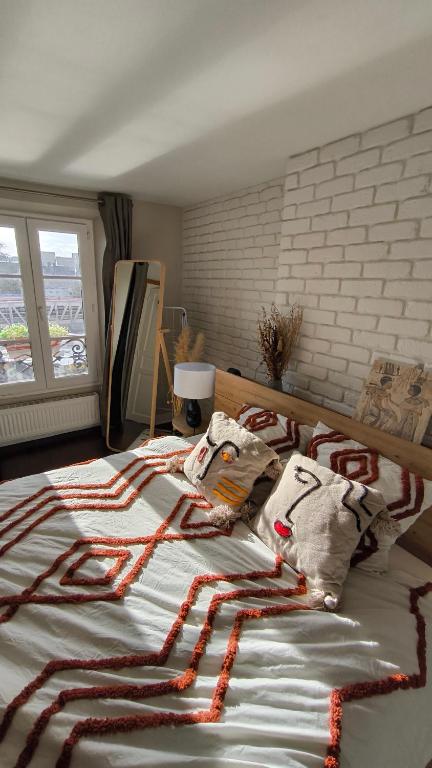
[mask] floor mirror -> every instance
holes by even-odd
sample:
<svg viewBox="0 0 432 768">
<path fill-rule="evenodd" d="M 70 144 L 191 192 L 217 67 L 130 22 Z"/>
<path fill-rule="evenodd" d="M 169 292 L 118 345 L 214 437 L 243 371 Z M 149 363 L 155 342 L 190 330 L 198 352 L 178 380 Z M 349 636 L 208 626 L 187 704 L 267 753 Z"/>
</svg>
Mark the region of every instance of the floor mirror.
<svg viewBox="0 0 432 768">
<path fill-rule="evenodd" d="M 157 404 L 162 389 L 165 395 L 171 384 L 171 375 L 165 347 L 162 319 L 165 278 L 165 266 L 159 262 L 146 260 L 126 260 L 117 262 L 115 269 L 107 348 L 107 359 L 105 367 L 105 388 L 106 396 L 104 425 L 107 445 L 111 450 L 118 451 L 126 450 L 140 434 L 150 437 L 154 436 Z M 159 387 L 162 364 L 166 374 L 166 386 Z"/>
</svg>

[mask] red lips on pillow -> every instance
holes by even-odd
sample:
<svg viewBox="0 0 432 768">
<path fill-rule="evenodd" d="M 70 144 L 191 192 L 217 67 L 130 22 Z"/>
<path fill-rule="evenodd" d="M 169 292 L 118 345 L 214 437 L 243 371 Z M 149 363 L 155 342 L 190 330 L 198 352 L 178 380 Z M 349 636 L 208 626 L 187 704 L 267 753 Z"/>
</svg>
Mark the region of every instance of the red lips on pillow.
<svg viewBox="0 0 432 768">
<path fill-rule="evenodd" d="M 276 520 L 274 524 L 274 528 L 277 533 L 284 538 L 289 538 L 292 534 L 292 529 L 289 527 L 285 525 L 280 521 Z"/>
</svg>

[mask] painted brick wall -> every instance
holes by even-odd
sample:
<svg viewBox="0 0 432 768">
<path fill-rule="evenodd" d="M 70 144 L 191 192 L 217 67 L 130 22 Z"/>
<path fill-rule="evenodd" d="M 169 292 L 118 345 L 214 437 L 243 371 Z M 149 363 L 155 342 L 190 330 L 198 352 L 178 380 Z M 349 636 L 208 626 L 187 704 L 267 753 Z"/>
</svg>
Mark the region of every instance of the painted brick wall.
<svg viewBox="0 0 432 768">
<path fill-rule="evenodd" d="M 183 252 L 183 303 L 188 311 L 189 324 L 206 332 L 207 357 L 219 367 L 238 366 L 246 376 L 254 377 L 259 360 L 256 339 L 257 314 L 261 305 L 269 306 L 275 297 L 279 263 L 281 222 L 284 188 L 284 179 L 280 178 L 206 204 L 184 211 Z"/>
<path fill-rule="evenodd" d="M 350 414 L 375 353 L 432 363 L 432 108 L 288 159 L 284 178 L 184 211 L 184 302 L 189 311 L 191 324 L 206 331 L 209 357 L 219 366 L 238 365 L 246 375 L 253 376 L 260 359 L 256 343 L 256 318 L 259 307 L 274 300 L 282 309 L 295 300 L 305 307 L 301 338 L 286 379 L 297 394 Z"/>
</svg>

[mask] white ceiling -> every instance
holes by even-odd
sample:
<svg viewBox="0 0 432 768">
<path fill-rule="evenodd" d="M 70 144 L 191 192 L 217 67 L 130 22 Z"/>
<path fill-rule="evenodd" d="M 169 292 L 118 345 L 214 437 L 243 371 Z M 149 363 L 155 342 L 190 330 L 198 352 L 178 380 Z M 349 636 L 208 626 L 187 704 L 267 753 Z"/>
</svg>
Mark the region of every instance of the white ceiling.
<svg viewBox="0 0 432 768">
<path fill-rule="evenodd" d="M 141 199 L 186 205 L 281 175 L 287 156 L 432 104 L 432 0 L 0 0 L 0 175 L 7 178 L 93 190 L 125 191 Z"/>
</svg>

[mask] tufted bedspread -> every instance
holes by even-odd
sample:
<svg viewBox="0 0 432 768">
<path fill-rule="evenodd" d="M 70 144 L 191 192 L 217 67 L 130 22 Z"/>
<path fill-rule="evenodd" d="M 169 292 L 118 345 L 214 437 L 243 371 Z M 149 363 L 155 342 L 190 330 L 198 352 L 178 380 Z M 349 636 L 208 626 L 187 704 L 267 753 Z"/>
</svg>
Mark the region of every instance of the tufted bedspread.
<svg viewBox="0 0 432 768">
<path fill-rule="evenodd" d="M 181 474 L 167 474 L 167 457 L 191 449 L 182 438 L 163 438 L 129 452 L 2 484 L 0 497 L 0 768 L 88 768 L 187 768 L 283 768 L 387 768 L 424 768 L 432 757 L 431 716 L 432 570 L 395 547 L 390 573 L 380 577 L 351 570 L 340 610 L 336 615 L 307 609 L 306 583 L 260 542 L 242 522 L 226 533 L 207 525 L 206 503 Z"/>
</svg>

